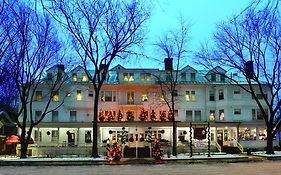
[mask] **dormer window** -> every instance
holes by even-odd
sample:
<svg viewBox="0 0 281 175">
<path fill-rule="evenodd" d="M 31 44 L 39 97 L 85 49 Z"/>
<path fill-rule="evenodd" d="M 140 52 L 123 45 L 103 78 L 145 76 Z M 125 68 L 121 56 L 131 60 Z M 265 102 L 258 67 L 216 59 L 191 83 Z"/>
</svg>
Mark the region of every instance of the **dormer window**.
<svg viewBox="0 0 281 175">
<path fill-rule="evenodd" d="M 216 74 L 215 73 L 211 73 L 211 81 L 214 82 L 216 81 Z"/>
<path fill-rule="evenodd" d="M 72 81 L 75 82 L 77 81 L 77 73 L 73 73 L 72 76 Z"/>
<path fill-rule="evenodd" d="M 87 76 L 84 72 L 82 75 L 82 82 L 87 82 L 88 81 Z"/>
<path fill-rule="evenodd" d="M 191 81 L 195 81 L 195 73 L 190 73 L 190 79 Z"/>
<path fill-rule="evenodd" d="M 220 75 L 221 81 L 221 82 L 225 82 L 225 75 Z"/>
<path fill-rule="evenodd" d="M 140 78 L 141 81 L 151 81 L 151 73 L 141 73 Z"/>
<path fill-rule="evenodd" d="M 123 81 L 134 81 L 134 73 L 124 73 L 123 76 Z"/>
<path fill-rule="evenodd" d="M 186 81 L 186 73 L 181 73 L 181 79 L 182 81 Z"/>
</svg>

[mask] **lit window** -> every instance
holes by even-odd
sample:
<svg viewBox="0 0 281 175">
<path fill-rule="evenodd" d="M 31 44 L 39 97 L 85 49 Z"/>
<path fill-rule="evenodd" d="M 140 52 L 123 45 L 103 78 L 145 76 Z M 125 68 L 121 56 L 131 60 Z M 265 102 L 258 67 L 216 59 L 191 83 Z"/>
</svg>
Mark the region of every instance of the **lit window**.
<svg viewBox="0 0 281 175">
<path fill-rule="evenodd" d="M 186 91 L 186 95 L 185 98 L 187 102 L 191 101 L 195 102 L 193 101 L 196 101 L 196 96 L 195 91 Z"/>
<path fill-rule="evenodd" d="M 81 90 L 77 90 L 77 101 L 81 101 L 82 99 L 82 94 Z"/>
<path fill-rule="evenodd" d="M 145 81 L 145 74 L 143 73 L 141 73 L 140 78 L 141 81 Z"/>
<path fill-rule="evenodd" d="M 53 101 L 58 102 L 59 100 L 59 92 L 57 91 L 53 91 Z"/>
<path fill-rule="evenodd" d="M 215 119 L 215 111 L 214 110 L 210 110 L 210 121 L 214 121 Z"/>
<path fill-rule="evenodd" d="M 134 104 L 134 91 L 130 91 L 128 92 L 127 93 L 127 104 Z"/>
<path fill-rule="evenodd" d="M 267 140 L 267 129 L 265 128 L 259 128 L 259 140 L 264 140 L 262 141 Z"/>
<path fill-rule="evenodd" d="M 219 110 L 219 115 L 220 113 L 219 120 L 222 121 L 224 120 L 224 110 Z"/>
<path fill-rule="evenodd" d="M 123 76 L 123 81 L 129 81 L 128 74 L 129 73 L 124 73 Z"/>
<path fill-rule="evenodd" d="M 87 76 L 84 72 L 82 75 L 82 82 L 87 82 L 88 81 Z"/>
<path fill-rule="evenodd" d="M 150 73 L 146 73 L 146 81 L 151 81 L 151 74 Z"/>
<path fill-rule="evenodd" d="M 116 92 L 114 91 L 101 91 L 101 101 L 104 102 L 115 102 L 116 100 Z"/>
<path fill-rule="evenodd" d="M 239 128 L 239 140 L 256 140 L 256 128 Z"/>
<path fill-rule="evenodd" d="M 133 73 L 129 73 L 129 81 L 134 81 L 134 74 Z"/>
<path fill-rule="evenodd" d="M 36 101 L 37 101 L 41 102 L 43 97 L 42 95 L 42 91 L 36 91 Z"/>
<path fill-rule="evenodd" d="M 142 102 L 144 102 L 148 101 L 148 96 L 147 92 L 143 91 L 145 92 L 142 92 Z"/>
<path fill-rule="evenodd" d="M 73 73 L 72 76 L 72 81 L 75 82 L 77 81 L 77 73 Z"/>
<path fill-rule="evenodd" d="M 161 95 L 160 96 L 160 102 L 165 102 L 165 98 L 163 94 Z"/>
</svg>

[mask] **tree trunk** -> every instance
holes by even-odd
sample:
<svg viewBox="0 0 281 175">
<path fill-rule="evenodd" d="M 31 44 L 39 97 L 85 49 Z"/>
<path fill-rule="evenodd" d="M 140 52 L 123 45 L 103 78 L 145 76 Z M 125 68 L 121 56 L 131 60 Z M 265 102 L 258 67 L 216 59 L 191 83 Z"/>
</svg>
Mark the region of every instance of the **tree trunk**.
<svg viewBox="0 0 281 175">
<path fill-rule="evenodd" d="M 173 115 L 173 152 L 172 150 L 173 156 L 177 156 L 177 131 L 175 119 L 174 114 Z"/>
<path fill-rule="evenodd" d="M 267 130 L 267 141 L 266 150 L 266 154 L 274 154 L 273 143 L 273 139 L 274 135 L 272 133 L 272 128 L 268 127 Z"/>
<path fill-rule="evenodd" d="M 99 157 L 98 150 L 98 128 L 97 124 L 98 112 L 98 107 L 99 95 L 99 91 L 96 91 L 95 94 L 94 104 L 94 108 L 93 125 L 93 137 L 92 135 L 93 140 L 92 149 L 92 153 L 91 157 L 95 158 Z"/>
<path fill-rule="evenodd" d="M 25 139 L 21 144 L 21 151 L 20 158 L 22 159 L 27 158 L 27 154 L 28 142 L 27 144 Z"/>
</svg>

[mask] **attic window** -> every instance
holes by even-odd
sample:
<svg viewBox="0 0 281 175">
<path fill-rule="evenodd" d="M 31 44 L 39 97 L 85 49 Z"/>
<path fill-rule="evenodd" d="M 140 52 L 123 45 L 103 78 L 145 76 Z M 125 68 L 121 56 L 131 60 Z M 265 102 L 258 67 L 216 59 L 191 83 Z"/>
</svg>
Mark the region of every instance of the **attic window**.
<svg viewBox="0 0 281 175">
<path fill-rule="evenodd" d="M 87 82 L 87 76 L 84 72 L 82 75 L 82 82 Z"/>
<path fill-rule="evenodd" d="M 72 76 L 72 81 L 75 82 L 77 81 L 77 73 L 73 73 Z"/>
<path fill-rule="evenodd" d="M 216 81 L 216 74 L 215 73 L 211 73 L 211 81 L 214 82 Z"/>
<path fill-rule="evenodd" d="M 221 82 L 225 82 L 225 75 L 220 75 L 221 81 Z"/>
<path fill-rule="evenodd" d="M 195 81 L 195 73 L 190 73 L 190 79 L 191 81 Z"/>
</svg>

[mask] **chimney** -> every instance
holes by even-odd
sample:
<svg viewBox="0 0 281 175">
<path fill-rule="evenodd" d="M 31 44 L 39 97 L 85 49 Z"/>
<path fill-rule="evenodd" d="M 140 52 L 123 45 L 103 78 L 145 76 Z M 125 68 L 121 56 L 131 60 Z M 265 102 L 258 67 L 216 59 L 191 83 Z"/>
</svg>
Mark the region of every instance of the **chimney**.
<svg viewBox="0 0 281 175">
<path fill-rule="evenodd" d="M 253 79 L 254 72 L 253 65 L 253 61 L 247 61 L 245 67 L 245 69 L 246 77 L 250 79 Z"/>
<path fill-rule="evenodd" d="M 167 71 L 172 71 L 173 69 L 173 58 L 166 58 L 164 59 L 165 69 Z"/>
</svg>

